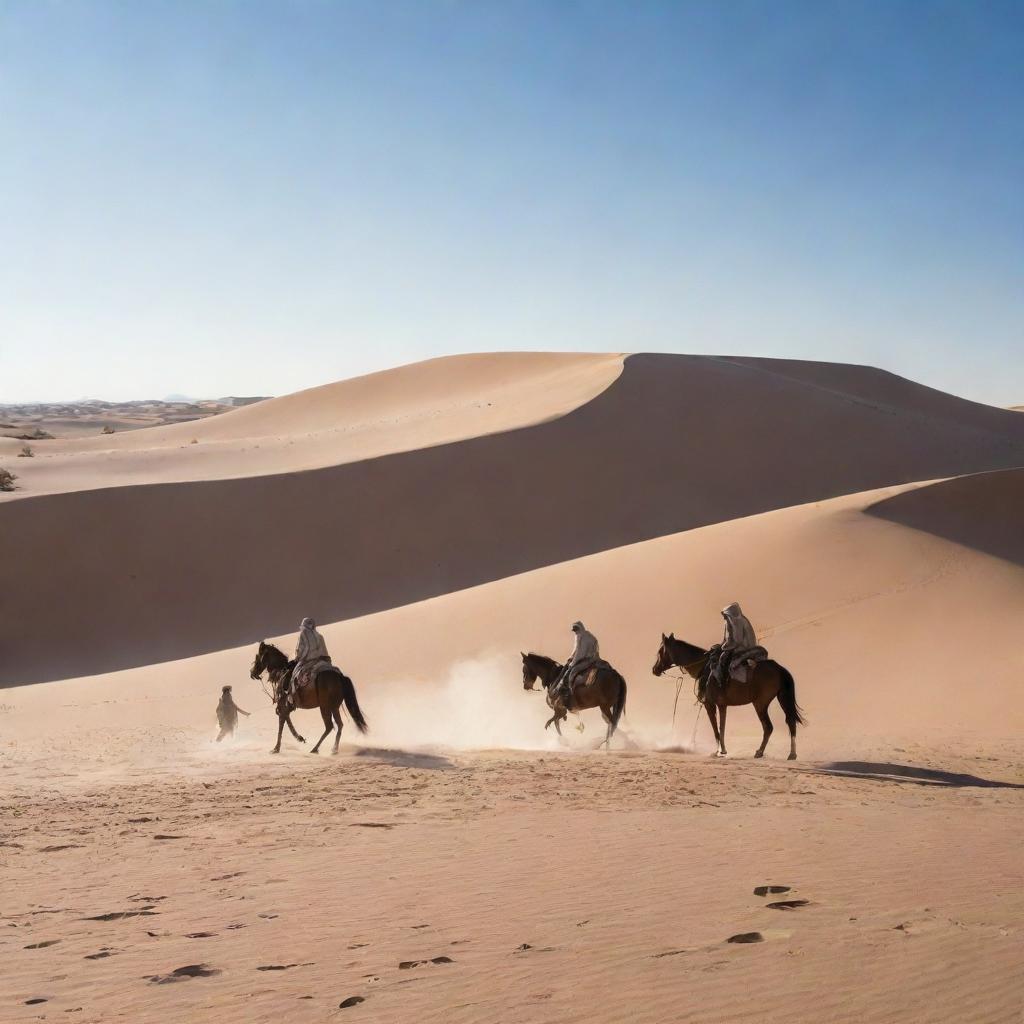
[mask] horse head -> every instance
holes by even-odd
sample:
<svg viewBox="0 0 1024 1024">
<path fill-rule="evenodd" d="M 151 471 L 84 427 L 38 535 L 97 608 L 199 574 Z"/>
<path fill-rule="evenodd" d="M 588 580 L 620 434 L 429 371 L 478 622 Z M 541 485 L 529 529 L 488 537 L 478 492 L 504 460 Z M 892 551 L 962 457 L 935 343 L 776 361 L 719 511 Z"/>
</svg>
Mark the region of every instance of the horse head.
<svg viewBox="0 0 1024 1024">
<path fill-rule="evenodd" d="M 525 653 L 521 652 L 523 667 L 523 688 L 529 691 L 534 689 L 534 684 L 538 676 L 538 672 L 534 666 L 530 655 Z"/>
<path fill-rule="evenodd" d="M 254 680 L 259 680 L 265 668 L 263 660 L 267 649 L 265 642 L 261 641 L 250 672 L 250 677 Z"/>
<path fill-rule="evenodd" d="M 659 677 L 675 664 L 670 648 L 671 642 L 675 639 L 673 634 L 666 635 L 662 634 L 661 641 L 656 660 L 652 669 L 653 676 Z"/>
</svg>

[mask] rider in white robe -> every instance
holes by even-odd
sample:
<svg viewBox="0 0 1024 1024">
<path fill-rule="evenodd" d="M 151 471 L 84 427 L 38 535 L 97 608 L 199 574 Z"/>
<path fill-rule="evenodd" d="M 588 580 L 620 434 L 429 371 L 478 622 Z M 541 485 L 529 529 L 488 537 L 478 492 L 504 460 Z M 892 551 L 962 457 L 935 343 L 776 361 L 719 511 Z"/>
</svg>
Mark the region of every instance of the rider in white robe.
<svg viewBox="0 0 1024 1024">
<path fill-rule="evenodd" d="M 556 689 L 557 693 L 566 709 L 571 709 L 573 689 L 576 679 L 590 668 L 600 659 L 599 644 L 597 638 L 585 628 L 582 622 L 578 621 L 571 626 L 575 636 L 574 647 Z"/>
</svg>

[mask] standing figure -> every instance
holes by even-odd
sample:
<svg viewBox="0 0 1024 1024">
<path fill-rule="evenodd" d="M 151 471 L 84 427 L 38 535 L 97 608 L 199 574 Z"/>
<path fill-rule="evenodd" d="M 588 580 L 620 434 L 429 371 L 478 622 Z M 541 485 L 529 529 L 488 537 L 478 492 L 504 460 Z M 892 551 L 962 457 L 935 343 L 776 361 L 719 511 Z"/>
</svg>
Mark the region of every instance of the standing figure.
<svg viewBox="0 0 1024 1024">
<path fill-rule="evenodd" d="M 240 708 L 234 701 L 232 694 L 232 688 L 229 684 L 222 687 L 222 693 L 216 711 L 220 731 L 216 741 L 220 743 L 225 736 L 233 736 L 238 724 L 238 714 L 240 713 L 248 717 L 250 713 Z"/>
</svg>

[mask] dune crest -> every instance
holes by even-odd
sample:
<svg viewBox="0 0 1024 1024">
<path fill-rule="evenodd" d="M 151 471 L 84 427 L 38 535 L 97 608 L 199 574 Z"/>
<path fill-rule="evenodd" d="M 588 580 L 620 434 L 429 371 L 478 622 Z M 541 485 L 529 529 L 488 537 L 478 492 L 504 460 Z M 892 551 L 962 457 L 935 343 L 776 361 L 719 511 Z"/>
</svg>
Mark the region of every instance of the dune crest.
<svg viewBox="0 0 1024 1024">
<path fill-rule="evenodd" d="M 796 379 L 793 363 L 777 368 L 705 356 L 630 356 L 616 381 L 570 412 L 524 427 L 299 473 L 75 491 L 8 501 L 1 506 L 0 552 L 15 594 L 0 626 L 7 656 L 0 665 L 0 683 L 22 683 L 105 671 L 227 648 L 289 629 L 306 613 L 328 622 L 351 618 L 632 543 L 789 506 L 893 484 L 1024 465 L 1024 419 L 899 383 L 905 406 L 864 402 L 862 395 L 878 372 L 863 367 L 795 368 L 828 381 Z M 589 387 L 611 367 L 584 361 Z M 259 404 L 222 418 L 261 416 Z M 438 364 L 429 364 L 437 387 L 443 375 Z M 537 362 L 523 356 L 522 365 L 534 373 Z"/>
<path fill-rule="evenodd" d="M 123 486 L 239 478 L 311 470 L 478 437 L 540 423 L 567 414 L 611 385 L 622 371 L 623 356 L 614 354 L 499 353 L 444 357 L 273 398 L 201 420 L 83 439 L 38 442 L 37 459 L 24 463 L 20 489 L 6 498 Z M 0 437 L 0 455 L 16 456 L 18 449 L 14 442 Z"/>
</svg>

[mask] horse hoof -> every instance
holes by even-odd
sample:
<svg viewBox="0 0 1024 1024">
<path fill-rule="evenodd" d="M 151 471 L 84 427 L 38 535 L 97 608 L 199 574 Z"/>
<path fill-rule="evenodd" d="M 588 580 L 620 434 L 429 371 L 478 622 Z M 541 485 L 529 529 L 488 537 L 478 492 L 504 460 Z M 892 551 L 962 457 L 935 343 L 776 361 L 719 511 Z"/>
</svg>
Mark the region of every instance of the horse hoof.
<svg viewBox="0 0 1024 1024">
<path fill-rule="evenodd" d="M 269 751 L 273 754 L 279 754 L 280 752 L 280 747 L 276 747 Z"/>
<path fill-rule="evenodd" d="M 298 737 L 298 742 L 305 744 L 306 742 L 305 738 L 301 736 Z"/>
<path fill-rule="evenodd" d="M 756 751 L 754 755 L 755 758 L 763 758 L 765 752 L 761 751 Z"/>
<path fill-rule="evenodd" d="M 788 756 L 787 760 L 796 760 L 797 756 L 795 752 L 791 752 Z"/>
<path fill-rule="evenodd" d="M 315 748 L 310 751 L 311 756 L 312 755 L 318 755 L 319 751 Z"/>
</svg>

